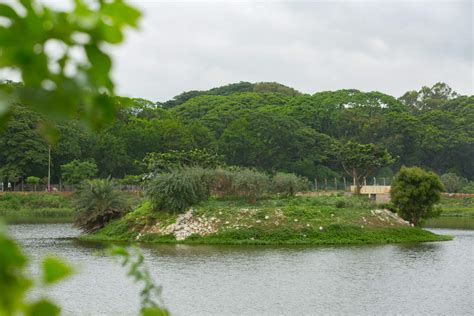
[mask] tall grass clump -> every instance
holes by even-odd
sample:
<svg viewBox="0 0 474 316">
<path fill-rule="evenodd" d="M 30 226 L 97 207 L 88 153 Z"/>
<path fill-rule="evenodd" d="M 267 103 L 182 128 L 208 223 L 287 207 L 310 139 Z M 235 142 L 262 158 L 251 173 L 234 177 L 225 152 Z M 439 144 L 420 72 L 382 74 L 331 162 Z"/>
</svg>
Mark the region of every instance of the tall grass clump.
<svg viewBox="0 0 474 316">
<path fill-rule="evenodd" d="M 297 192 L 301 191 L 305 191 L 309 189 L 309 181 L 306 179 L 296 175 L 297 174 L 289 173 L 277 172 L 273 177 L 271 182 L 272 192 L 275 193 L 280 194 L 284 196 L 294 196 Z"/>
<path fill-rule="evenodd" d="M 119 190 L 115 190 L 115 183 L 109 178 L 105 179 L 101 179 L 87 180 L 81 184 L 76 194 L 75 199 L 76 204 L 75 206 L 76 212 L 75 225 L 85 232 L 88 233 L 96 231 L 103 227 L 112 220 L 120 217 L 130 209 L 126 199 Z"/>
<path fill-rule="evenodd" d="M 260 172 L 250 169 L 239 169 L 234 172 L 232 187 L 233 191 L 237 196 L 244 197 L 251 203 L 255 203 L 257 199 L 261 197 L 270 190 L 270 180 L 269 176 L 264 173 Z"/>
<path fill-rule="evenodd" d="M 190 168 L 181 168 L 172 170 L 168 172 L 157 174 L 150 182 L 147 189 L 147 194 L 155 210 L 160 210 L 176 212 L 182 212 L 195 204 L 205 200 L 209 197 L 209 188 L 211 177 L 208 170 L 195 167 Z"/>
</svg>

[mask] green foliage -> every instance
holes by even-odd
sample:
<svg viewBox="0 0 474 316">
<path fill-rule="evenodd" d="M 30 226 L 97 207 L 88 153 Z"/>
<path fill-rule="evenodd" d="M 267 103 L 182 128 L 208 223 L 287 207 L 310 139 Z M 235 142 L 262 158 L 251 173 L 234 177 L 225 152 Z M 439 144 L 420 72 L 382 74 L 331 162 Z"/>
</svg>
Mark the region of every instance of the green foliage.
<svg viewBox="0 0 474 316">
<path fill-rule="evenodd" d="M 70 162 L 61 166 L 62 177 L 65 183 L 70 184 L 80 184 L 82 181 L 93 178 L 98 172 L 97 166 L 94 161 L 84 161 L 74 160 Z"/>
<path fill-rule="evenodd" d="M 58 116 L 73 117 L 78 113 L 95 128 L 110 121 L 114 113 L 115 106 L 107 95 L 114 93 L 114 85 L 110 77 L 112 61 L 104 49 L 104 45 L 116 45 L 123 41 L 125 28 L 136 27 L 141 13 L 122 1 L 93 1 L 92 6 L 89 1 L 75 0 L 73 10 L 69 12 L 56 10 L 34 0 L 22 1 L 17 0 L 12 4 L 0 4 L 0 16 L 7 21 L 0 28 L 0 61 L 0 68 L 16 69 L 21 75 L 23 84 L 6 87 L 0 90 L 2 95 L 1 112 L 3 116 L 7 113 L 9 104 L 4 95 L 13 97 L 40 112 L 52 117 Z M 57 138 L 48 127 L 47 134 L 51 140 Z M 77 58 L 77 50 L 85 52 L 84 58 Z"/>
<path fill-rule="evenodd" d="M 294 196 L 297 192 L 301 191 L 305 191 L 309 189 L 309 185 L 308 180 L 298 176 L 294 174 L 291 174 L 279 172 L 273 176 L 271 181 L 272 191 L 276 193 L 288 196 Z"/>
<path fill-rule="evenodd" d="M 247 198 L 250 203 L 255 203 L 257 199 L 261 197 L 270 190 L 270 180 L 269 176 L 264 173 L 255 170 L 249 169 L 241 169 L 236 171 L 233 179 L 232 188 L 234 193 L 235 192 L 237 196 L 241 196 Z"/>
<path fill-rule="evenodd" d="M 436 215 L 432 206 L 440 200 L 440 193 L 444 188 L 439 178 L 435 173 L 425 171 L 421 168 L 415 167 L 409 168 L 403 167 L 396 175 L 392 184 L 391 193 L 392 203 L 396 206 L 401 217 L 409 221 L 416 226 L 420 226 L 422 220 Z"/>
<path fill-rule="evenodd" d="M 454 173 L 447 173 L 442 175 L 441 175 L 440 179 L 443 184 L 444 187 L 446 192 L 451 193 L 456 193 L 460 191 L 468 183 L 467 179 L 460 177 Z"/>
<path fill-rule="evenodd" d="M 157 286 L 153 281 L 148 270 L 144 265 L 144 256 L 138 248 L 132 248 L 131 251 L 124 248 L 115 246 L 109 249 L 110 254 L 120 260 L 122 266 L 128 268 L 127 275 L 131 277 L 137 283 L 143 283 L 143 288 L 140 293 L 141 303 L 141 315 L 146 316 L 165 316 L 170 314 L 163 306 L 163 303 L 161 299 L 161 287 Z"/>
<path fill-rule="evenodd" d="M 377 92 L 366 93 L 355 90 L 326 91 L 308 95 L 293 96 L 289 94 L 258 92 L 242 84 L 243 92 L 218 95 L 206 94 L 193 97 L 170 109 L 161 108 L 152 102 L 140 99 L 112 98 L 120 109 L 116 120 L 95 135 L 78 120 L 56 123 L 60 136 L 58 143 L 52 146 L 52 183 L 59 183 L 60 166 L 74 160 L 87 161 L 94 159 L 98 167 L 98 177 L 119 177 L 148 173 L 147 165 L 145 157 L 156 157 L 158 169 L 170 164 L 192 165 L 196 162 L 206 168 L 224 164 L 257 169 L 270 173 L 278 171 L 297 174 L 308 178 L 339 177 L 347 171 L 335 160 L 342 159 L 341 150 L 333 144 L 351 142 L 358 144 L 374 144 L 376 148 L 385 148 L 397 161 L 379 169 L 385 176 L 395 172 L 403 165 L 418 165 L 441 174 L 452 172 L 470 180 L 474 179 L 474 145 L 474 96 L 460 96 L 445 99 L 435 108 L 420 112 L 388 95 Z M 0 173 L 5 181 L 18 182 L 27 175 L 45 176 L 47 172 L 47 144 L 36 128 L 44 122 L 44 117 L 19 104 L 11 106 L 11 118 L 4 135 L 0 135 Z M 208 163 L 206 153 L 217 158 L 217 162 Z"/>
<path fill-rule="evenodd" d="M 127 185 L 140 185 L 143 183 L 143 179 L 142 176 L 138 175 L 127 175 L 121 179 L 120 179 L 116 181 L 120 184 Z"/>
<path fill-rule="evenodd" d="M 339 159 L 344 170 L 348 175 L 352 176 L 356 184 L 356 193 L 359 193 L 363 183 L 363 179 L 373 173 L 380 168 L 390 165 L 395 161 L 387 151 L 372 144 L 361 144 L 350 141 L 340 146 L 337 150 L 338 159 Z"/>
<path fill-rule="evenodd" d="M 0 227 L 0 294 L 0 315 L 17 315 L 21 314 L 25 315 L 40 316 L 59 315 L 60 309 L 58 306 L 43 298 L 33 301 L 27 300 L 28 292 L 33 285 L 33 281 L 26 270 L 27 259 L 15 241 L 8 237 L 6 233 L 3 224 Z M 52 284 L 69 275 L 72 272 L 68 265 L 56 258 L 51 257 L 44 259 L 42 267 L 42 277 L 46 284 Z"/>
<path fill-rule="evenodd" d="M 195 90 L 183 93 L 166 102 L 163 103 L 163 107 L 170 108 L 178 106 L 195 97 L 203 95 L 210 95 L 225 96 L 249 92 L 270 93 L 274 93 L 289 96 L 294 96 L 302 94 L 294 89 L 275 82 L 262 82 L 258 83 L 240 82 L 214 88 L 206 91 L 197 91 Z"/>
<path fill-rule="evenodd" d="M 230 197 L 234 195 L 233 186 L 234 178 L 235 174 L 235 170 L 227 168 L 227 169 L 219 168 L 212 171 L 212 180 L 210 183 L 210 190 L 213 195 L 224 197 Z"/>
<path fill-rule="evenodd" d="M 42 118 L 36 113 L 23 106 L 16 105 L 11 108 L 9 121 L 0 137 L 0 174 L 3 180 L 8 180 L 12 182 L 16 182 L 22 177 L 32 174 L 42 176 L 47 175 L 48 151 L 48 146 L 44 139 L 37 131 L 38 126 L 41 122 Z"/>
<path fill-rule="evenodd" d="M 155 210 L 160 210 L 176 212 L 181 212 L 198 203 L 205 200 L 209 197 L 209 187 L 204 169 L 193 167 L 186 167 L 184 168 L 174 169 L 168 172 L 158 174 L 149 182 L 147 190 L 147 195 L 150 199 Z"/>
<path fill-rule="evenodd" d="M 460 191 L 461 193 L 474 194 L 474 181 L 471 181 L 465 185 Z"/>
<path fill-rule="evenodd" d="M 38 177 L 32 176 L 30 176 L 26 178 L 26 183 L 30 185 L 38 185 L 40 182 L 40 178 Z"/>
<path fill-rule="evenodd" d="M 122 193 L 116 190 L 114 182 L 109 178 L 103 179 L 88 180 L 83 183 L 76 193 L 76 206 L 75 204 L 76 214 L 75 225 L 87 233 L 96 231 L 112 220 L 120 217 L 129 210 L 129 206 Z"/>
<path fill-rule="evenodd" d="M 195 166 L 205 168 L 215 168 L 218 166 L 223 165 L 223 156 L 210 152 L 206 149 L 194 149 L 187 151 L 175 151 L 177 150 L 161 153 L 147 153 L 142 163 L 145 165 L 148 172 L 155 173 L 166 171 L 182 167 L 191 167 Z"/>
<path fill-rule="evenodd" d="M 62 261 L 54 257 L 48 257 L 43 260 L 42 268 L 43 272 L 43 280 L 44 284 L 52 284 L 57 282 L 72 274 L 72 269 L 66 264 Z"/>
</svg>

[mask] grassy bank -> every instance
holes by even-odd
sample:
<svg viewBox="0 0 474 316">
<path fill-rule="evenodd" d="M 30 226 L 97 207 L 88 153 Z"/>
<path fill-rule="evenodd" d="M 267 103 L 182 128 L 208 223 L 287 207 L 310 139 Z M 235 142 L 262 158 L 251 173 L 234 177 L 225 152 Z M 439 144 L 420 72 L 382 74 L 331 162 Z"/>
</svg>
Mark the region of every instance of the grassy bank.
<svg viewBox="0 0 474 316">
<path fill-rule="evenodd" d="M 0 194 L 0 218 L 9 223 L 59 223 L 72 222 L 73 216 L 72 200 L 71 195 L 55 193 L 35 192 L 29 193 L 6 193 Z"/>
<path fill-rule="evenodd" d="M 72 193 L 23 192 L 5 192 L 0 195 L 0 219 L 8 223 L 32 223 L 69 223 L 74 221 L 74 203 Z M 129 204 L 134 208 L 144 201 L 139 194 L 131 192 L 123 192 Z"/>
<path fill-rule="evenodd" d="M 201 244 L 362 244 L 431 241 L 448 240 L 449 236 L 440 236 L 421 229 L 412 227 L 392 213 L 379 210 L 365 198 L 334 196 L 307 196 L 292 198 L 277 198 L 261 200 L 254 204 L 249 204 L 242 200 L 226 200 L 212 199 L 196 206 L 192 212 L 181 215 L 153 211 L 149 203 L 145 203 L 121 219 L 111 223 L 95 234 L 81 237 L 84 240 L 128 241 Z"/>
<path fill-rule="evenodd" d="M 470 197 L 460 198 L 455 198 L 443 197 L 437 207 L 441 208 L 441 215 L 439 216 L 446 217 L 474 217 L 474 198 Z"/>
<path fill-rule="evenodd" d="M 437 207 L 440 208 L 441 212 L 440 216 L 435 218 L 429 219 L 424 222 L 423 226 L 430 228 L 441 228 L 464 229 L 474 229 L 474 198 L 459 198 L 443 197 Z"/>
</svg>

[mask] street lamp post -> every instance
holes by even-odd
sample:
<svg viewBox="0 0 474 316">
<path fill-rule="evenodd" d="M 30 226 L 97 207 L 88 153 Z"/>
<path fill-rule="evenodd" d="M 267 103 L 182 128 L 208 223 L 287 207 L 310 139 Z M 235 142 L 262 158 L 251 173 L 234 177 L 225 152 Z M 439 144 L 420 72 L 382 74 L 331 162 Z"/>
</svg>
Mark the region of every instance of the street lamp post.
<svg viewBox="0 0 474 316">
<path fill-rule="evenodd" d="M 51 192 L 51 145 L 49 145 L 48 150 L 48 180 L 47 191 L 50 192 Z"/>
</svg>

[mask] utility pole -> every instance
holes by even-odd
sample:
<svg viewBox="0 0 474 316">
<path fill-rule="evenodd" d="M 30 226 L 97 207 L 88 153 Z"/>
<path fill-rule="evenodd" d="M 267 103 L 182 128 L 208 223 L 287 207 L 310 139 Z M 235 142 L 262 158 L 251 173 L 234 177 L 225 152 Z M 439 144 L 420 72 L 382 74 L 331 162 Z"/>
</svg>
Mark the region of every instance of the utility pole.
<svg viewBox="0 0 474 316">
<path fill-rule="evenodd" d="M 48 180 L 47 191 L 50 192 L 51 192 L 51 145 L 49 145 L 48 150 Z"/>
</svg>

